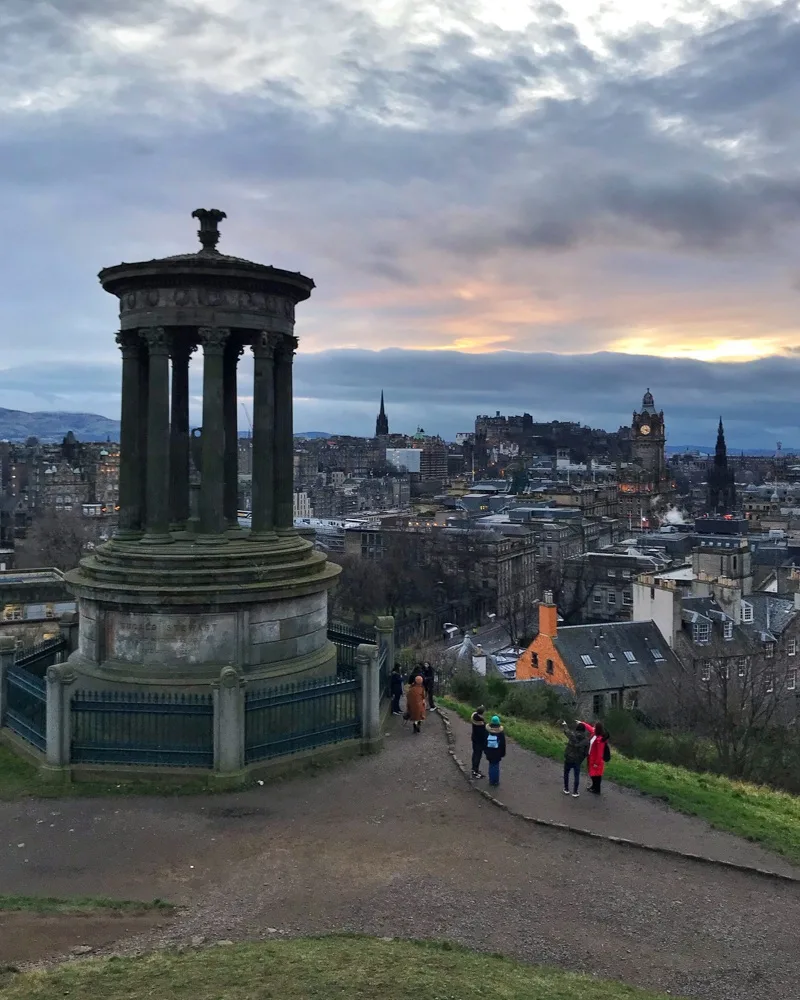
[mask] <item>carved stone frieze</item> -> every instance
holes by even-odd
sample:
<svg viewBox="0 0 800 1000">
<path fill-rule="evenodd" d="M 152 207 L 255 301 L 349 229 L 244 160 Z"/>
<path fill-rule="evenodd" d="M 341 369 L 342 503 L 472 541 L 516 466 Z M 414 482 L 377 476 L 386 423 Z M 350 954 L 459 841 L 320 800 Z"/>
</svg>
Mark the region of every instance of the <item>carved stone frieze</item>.
<svg viewBox="0 0 800 1000">
<path fill-rule="evenodd" d="M 256 292 L 200 286 L 196 287 L 162 288 L 142 289 L 125 293 L 120 300 L 120 312 L 124 314 L 143 310 L 164 309 L 190 309 L 206 307 L 228 308 L 239 312 L 269 315 L 294 321 L 294 303 L 288 298 Z"/>
</svg>

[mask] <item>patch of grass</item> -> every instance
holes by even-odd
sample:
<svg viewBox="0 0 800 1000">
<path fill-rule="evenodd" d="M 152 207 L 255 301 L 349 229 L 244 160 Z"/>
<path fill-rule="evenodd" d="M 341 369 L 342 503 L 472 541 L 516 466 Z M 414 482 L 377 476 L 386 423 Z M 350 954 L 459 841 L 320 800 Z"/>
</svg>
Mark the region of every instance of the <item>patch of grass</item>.
<svg viewBox="0 0 800 1000">
<path fill-rule="evenodd" d="M 89 913 L 99 911 L 111 911 L 122 914 L 137 914 L 155 910 L 171 914 L 175 909 L 174 905 L 159 899 L 148 902 L 142 901 L 119 900 L 101 897 L 86 897 L 66 898 L 0 894 L 0 912 L 23 912 L 49 914 Z"/>
<path fill-rule="evenodd" d="M 378 940 L 339 935 L 268 943 L 218 947 L 185 953 L 163 952 L 137 958 L 98 960 L 67 964 L 48 972 L 30 972 L 15 976 L 2 991 L 3 1000 L 51 1000 L 56 996 L 91 997 L 95 1000 L 142 1000 L 163 996 L 175 1000 L 299 1000 L 374 1000 L 420 1000 L 569 1000 L 666 1000 L 665 996 L 594 978 L 524 965 L 510 960 L 471 952 L 452 944 Z"/>
<path fill-rule="evenodd" d="M 742 837 L 784 856 L 793 863 L 800 864 L 800 797 L 716 775 L 691 771 L 671 765 L 626 757 L 612 747 L 613 758 L 606 766 L 605 775 L 610 781 L 660 799 L 678 811 L 704 819 L 713 827 Z M 562 760 L 565 742 L 560 730 L 546 723 L 533 723 L 507 716 L 503 721 L 507 735 L 521 746 L 542 756 Z M 472 709 L 462 703 L 442 697 L 441 703 L 469 721 Z"/>
<path fill-rule="evenodd" d="M 96 781 L 74 782 L 68 785 L 48 784 L 41 781 L 36 767 L 16 754 L 8 747 L 0 744 L 0 802 L 28 797 L 48 798 L 112 796 L 116 795 L 169 796 L 204 795 L 223 790 L 210 785 L 204 778 L 194 778 L 179 782 L 149 780 L 145 779 L 101 782 Z"/>
</svg>

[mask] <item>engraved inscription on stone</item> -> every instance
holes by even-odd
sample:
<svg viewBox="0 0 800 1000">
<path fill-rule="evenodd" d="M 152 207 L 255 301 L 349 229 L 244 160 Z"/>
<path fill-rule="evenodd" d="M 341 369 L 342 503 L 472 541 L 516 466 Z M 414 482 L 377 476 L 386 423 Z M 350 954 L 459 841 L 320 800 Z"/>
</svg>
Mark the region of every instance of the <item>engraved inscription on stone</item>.
<svg viewBox="0 0 800 1000">
<path fill-rule="evenodd" d="M 236 615 L 211 614 L 199 615 L 142 615 L 114 612 L 107 615 L 106 635 L 108 659 L 135 664 L 179 664 L 184 665 L 234 662 L 236 657 Z"/>
</svg>

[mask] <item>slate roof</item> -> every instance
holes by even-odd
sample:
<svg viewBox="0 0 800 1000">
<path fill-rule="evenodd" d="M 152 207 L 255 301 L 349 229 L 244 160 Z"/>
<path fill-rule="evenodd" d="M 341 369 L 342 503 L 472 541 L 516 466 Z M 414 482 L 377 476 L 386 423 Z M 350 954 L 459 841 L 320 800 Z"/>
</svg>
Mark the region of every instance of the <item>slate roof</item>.
<svg viewBox="0 0 800 1000">
<path fill-rule="evenodd" d="M 679 667 L 678 661 L 655 623 L 651 622 L 623 622 L 563 627 L 558 630 L 554 643 L 578 689 L 585 692 L 602 691 L 647 686 L 665 669 Z M 656 660 L 653 651 L 660 652 L 663 659 Z M 582 657 L 589 657 L 591 665 L 584 663 Z M 632 661 L 625 653 L 632 654 Z"/>
<path fill-rule="evenodd" d="M 779 636 L 793 620 L 798 612 L 795 608 L 793 598 L 788 598 L 766 592 L 757 592 L 744 596 L 743 601 L 753 606 L 753 623 L 744 623 L 746 628 L 756 630 L 765 635 L 775 637 Z"/>
</svg>

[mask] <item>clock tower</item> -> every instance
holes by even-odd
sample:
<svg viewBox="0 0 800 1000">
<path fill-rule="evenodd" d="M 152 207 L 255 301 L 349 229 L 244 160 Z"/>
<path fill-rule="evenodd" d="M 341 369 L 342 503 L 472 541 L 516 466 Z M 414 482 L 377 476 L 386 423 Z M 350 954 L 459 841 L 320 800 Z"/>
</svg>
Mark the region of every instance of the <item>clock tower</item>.
<svg viewBox="0 0 800 1000">
<path fill-rule="evenodd" d="M 620 471 L 619 489 L 619 511 L 622 518 L 627 521 L 629 530 L 635 532 L 652 528 L 658 523 L 660 516 L 674 499 L 674 487 L 668 477 L 665 453 L 666 434 L 663 411 L 656 411 L 653 396 L 648 388 L 643 396 L 641 410 L 633 412 L 630 435 L 631 445 L 631 462 Z"/>
<path fill-rule="evenodd" d="M 666 477 L 665 446 L 665 428 L 663 411 L 656 412 L 653 396 L 648 388 L 643 397 L 641 411 L 634 411 L 631 428 L 632 460 L 641 472 L 642 478 L 650 480 L 654 484 L 659 483 Z"/>
</svg>

